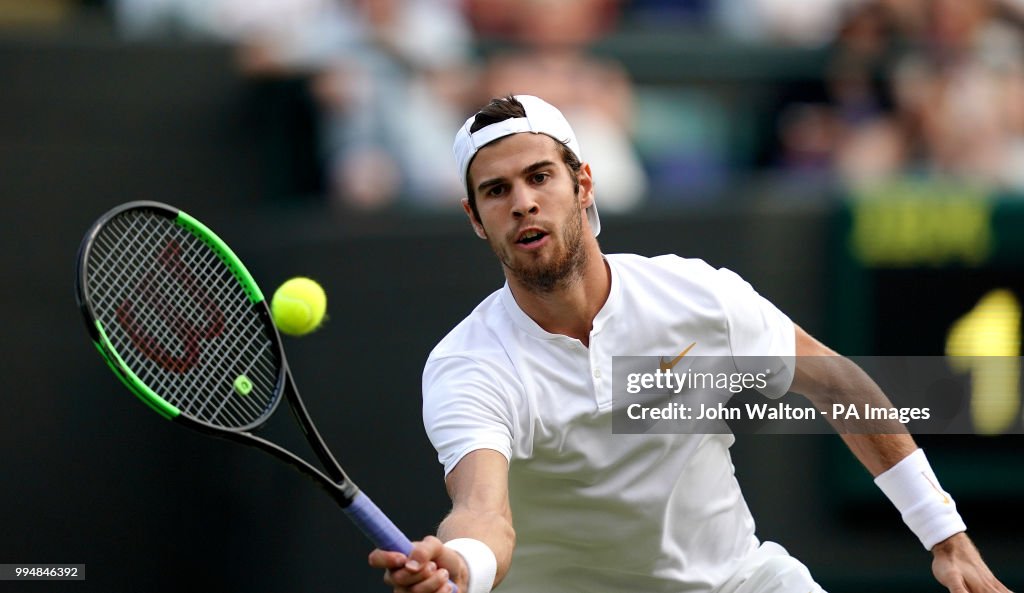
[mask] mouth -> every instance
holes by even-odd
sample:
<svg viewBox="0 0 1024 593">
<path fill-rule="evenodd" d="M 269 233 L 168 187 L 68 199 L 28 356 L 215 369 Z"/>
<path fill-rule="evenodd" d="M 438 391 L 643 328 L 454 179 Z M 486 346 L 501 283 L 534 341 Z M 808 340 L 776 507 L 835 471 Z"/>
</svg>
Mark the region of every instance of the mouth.
<svg viewBox="0 0 1024 593">
<path fill-rule="evenodd" d="M 527 229 L 520 233 L 516 241 L 517 244 L 525 246 L 529 246 L 538 243 L 548 236 L 547 232 L 537 229 Z"/>
</svg>

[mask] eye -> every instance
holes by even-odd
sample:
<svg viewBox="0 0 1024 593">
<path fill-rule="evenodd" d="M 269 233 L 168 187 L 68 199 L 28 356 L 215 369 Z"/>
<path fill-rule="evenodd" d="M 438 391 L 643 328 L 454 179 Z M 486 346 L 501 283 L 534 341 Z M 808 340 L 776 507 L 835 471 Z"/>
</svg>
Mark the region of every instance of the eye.
<svg viewBox="0 0 1024 593">
<path fill-rule="evenodd" d="M 485 195 L 489 197 L 499 197 L 505 193 L 505 185 L 494 185 L 487 189 Z"/>
<path fill-rule="evenodd" d="M 543 183 L 550 177 L 549 173 L 545 172 L 535 172 L 530 177 L 531 182 L 535 184 L 539 184 Z"/>
</svg>

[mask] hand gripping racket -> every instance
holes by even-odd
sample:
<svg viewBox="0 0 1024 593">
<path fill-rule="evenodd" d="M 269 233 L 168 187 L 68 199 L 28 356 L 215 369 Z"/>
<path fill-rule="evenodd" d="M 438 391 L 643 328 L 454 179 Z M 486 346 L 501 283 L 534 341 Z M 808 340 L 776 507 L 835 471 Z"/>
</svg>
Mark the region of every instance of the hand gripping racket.
<svg viewBox="0 0 1024 593">
<path fill-rule="evenodd" d="M 275 325 L 261 291 L 243 264 L 223 241 L 191 215 L 157 202 L 130 202 L 105 213 L 88 231 L 79 250 L 76 287 L 77 300 L 95 345 L 111 369 L 130 391 L 161 416 L 201 432 L 257 447 L 292 465 L 325 489 L 378 548 L 409 554 L 413 544 L 349 478 L 324 443 L 295 387 Z M 275 411 L 284 394 L 326 474 L 283 447 L 253 434 Z"/>
</svg>

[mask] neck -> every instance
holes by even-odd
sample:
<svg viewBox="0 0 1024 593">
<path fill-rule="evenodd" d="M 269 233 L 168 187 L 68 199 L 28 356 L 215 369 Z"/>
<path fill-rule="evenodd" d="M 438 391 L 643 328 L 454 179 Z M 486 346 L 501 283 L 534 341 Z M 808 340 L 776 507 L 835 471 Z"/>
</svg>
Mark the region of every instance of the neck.
<svg viewBox="0 0 1024 593">
<path fill-rule="evenodd" d="M 511 291 L 521 309 L 542 328 L 549 333 L 565 335 L 579 340 L 589 347 L 589 337 L 594 319 L 607 300 L 611 286 L 611 273 L 594 237 L 589 236 L 584 244 L 589 253 L 581 275 L 549 291 L 540 291 L 526 286 L 507 274 L 507 278 Z"/>
</svg>

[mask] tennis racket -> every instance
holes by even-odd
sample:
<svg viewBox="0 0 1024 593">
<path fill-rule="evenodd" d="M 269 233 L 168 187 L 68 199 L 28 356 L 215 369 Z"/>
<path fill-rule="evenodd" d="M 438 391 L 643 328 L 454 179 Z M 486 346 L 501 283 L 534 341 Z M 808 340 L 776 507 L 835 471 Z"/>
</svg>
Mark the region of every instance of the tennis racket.
<svg viewBox="0 0 1024 593">
<path fill-rule="evenodd" d="M 187 427 L 258 448 L 293 466 L 326 490 L 378 548 L 409 554 L 413 544 L 350 479 L 324 443 L 294 384 L 275 325 L 263 295 L 250 273 L 228 246 L 205 225 L 181 210 L 156 202 L 132 202 L 113 208 L 94 223 L 83 239 L 78 256 L 76 287 L 77 300 L 93 342 L 108 366 L 130 391 L 161 416 Z M 276 410 L 284 395 L 324 471 L 281 446 L 253 434 Z"/>
</svg>

